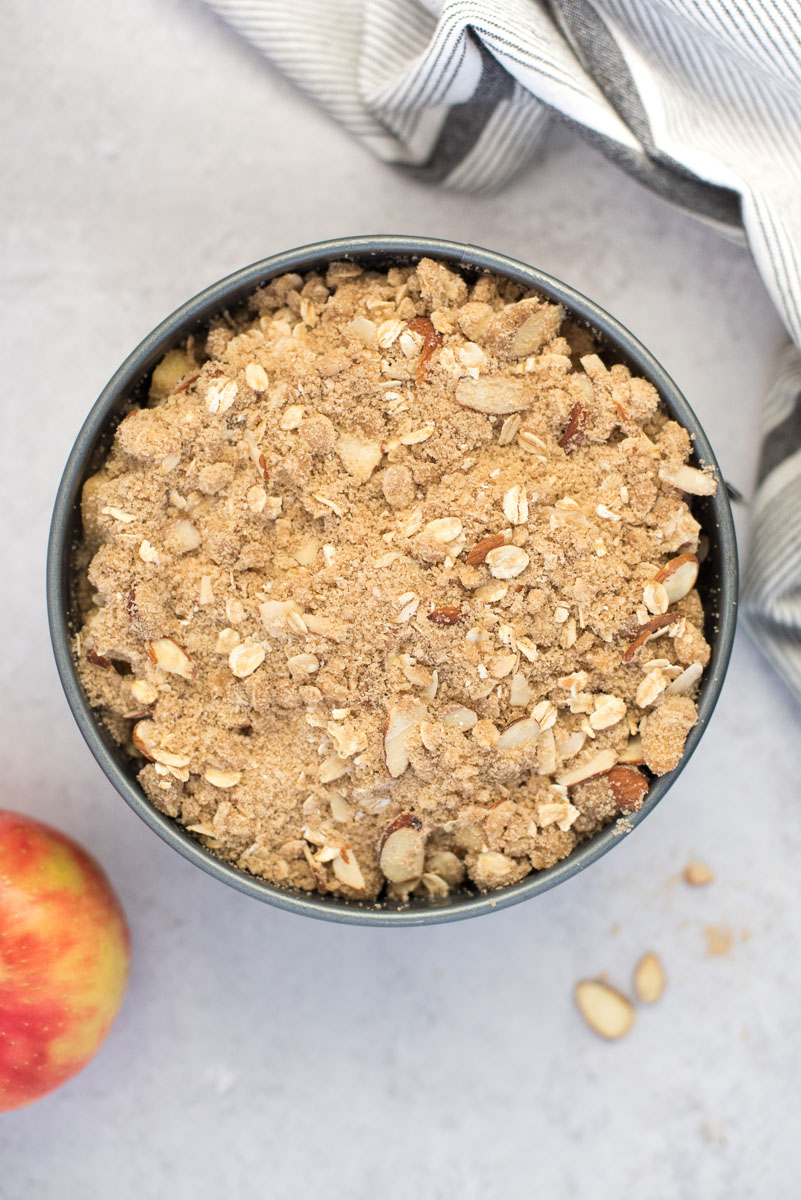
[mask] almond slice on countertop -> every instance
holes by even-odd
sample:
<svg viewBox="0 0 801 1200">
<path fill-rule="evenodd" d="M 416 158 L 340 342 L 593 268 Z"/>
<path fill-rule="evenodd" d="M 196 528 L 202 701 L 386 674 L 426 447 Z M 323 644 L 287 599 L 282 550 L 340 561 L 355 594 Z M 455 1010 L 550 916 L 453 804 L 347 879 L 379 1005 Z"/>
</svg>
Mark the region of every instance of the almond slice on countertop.
<svg viewBox="0 0 801 1200">
<path fill-rule="evenodd" d="M 532 715 L 520 717 L 506 725 L 502 731 L 495 745 L 495 750 L 504 750 L 516 748 L 537 739 L 541 731 L 540 724 Z"/>
<path fill-rule="evenodd" d="M 644 764 L 644 760 L 641 735 L 637 734 L 629 738 L 627 745 L 618 753 L 618 763 L 629 765 L 640 765 Z"/>
<path fill-rule="evenodd" d="M 484 562 L 489 552 L 503 546 L 506 542 L 505 534 L 499 533 L 500 534 L 491 535 L 481 540 L 472 547 L 468 552 L 466 558 L 466 562 L 468 566 L 475 566 Z"/>
<path fill-rule="evenodd" d="M 170 637 L 153 640 L 147 644 L 148 655 L 155 664 L 166 672 L 178 675 L 187 680 L 191 680 L 195 673 L 194 667 L 189 657 L 180 645 Z"/>
<path fill-rule="evenodd" d="M 524 377 L 499 376 L 482 376 L 477 379 L 464 377 L 459 380 L 455 394 L 457 402 L 464 407 L 490 415 L 503 415 L 528 409 L 532 404 L 535 393 L 530 382 Z"/>
<path fill-rule="evenodd" d="M 420 819 L 412 813 L 403 813 L 390 824 L 382 836 L 379 847 L 379 866 L 386 879 L 395 883 L 409 883 L 419 878 L 423 872 L 425 856 L 425 837 Z"/>
<path fill-rule="evenodd" d="M 342 847 L 337 856 L 333 858 L 331 864 L 335 877 L 343 884 L 356 891 L 364 891 L 366 887 L 365 880 L 357 859 L 351 847 Z"/>
<path fill-rule="evenodd" d="M 690 862 L 683 870 L 682 875 L 684 880 L 688 885 L 696 887 L 709 885 L 714 879 L 714 872 L 705 863 L 699 862 Z"/>
<path fill-rule="evenodd" d="M 679 618 L 674 614 L 666 613 L 654 617 L 640 627 L 637 635 L 623 654 L 623 663 L 631 662 L 638 650 L 655 634 L 671 625 L 676 623 Z"/>
<path fill-rule="evenodd" d="M 585 1022 L 594 1033 L 609 1040 L 616 1040 L 629 1033 L 634 1024 L 636 1015 L 633 1004 L 623 993 L 601 980 L 582 980 L 574 987 L 574 998 L 579 1011 Z"/>
<path fill-rule="evenodd" d="M 619 809 L 628 812 L 638 810 L 642 805 L 643 799 L 649 788 L 649 782 L 646 776 L 633 766 L 622 766 L 618 763 L 607 774 L 607 779 L 613 795 Z"/>
<path fill-rule="evenodd" d="M 679 695 L 689 693 L 701 677 L 704 668 L 700 662 L 694 662 L 687 666 L 682 672 L 665 690 L 665 695 Z"/>
<path fill-rule="evenodd" d="M 384 752 L 386 764 L 390 775 L 395 779 L 404 773 L 409 763 L 406 744 L 413 730 L 427 715 L 426 705 L 420 700 L 407 694 L 403 694 L 392 698 L 384 728 Z"/>
<path fill-rule="evenodd" d="M 636 965 L 633 980 L 635 993 L 639 1001 L 643 1003 L 653 1003 L 660 999 L 665 989 L 667 980 L 661 961 L 657 955 L 651 952 L 643 956 Z"/>
<path fill-rule="evenodd" d="M 717 482 L 714 476 L 698 469 L 687 465 L 683 465 L 673 470 L 662 467 L 658 473 L 661 480 L 686 493 L 699 496 L 714 495 L 717 489 Z"/>
<path fill-rule="evenodd" d="M 687 596 L 695 585 L 699 569 L 699 559 L 693 554 L 687 553 L 675 557 L 662 568 L 654 578 L 654 583 L 662 584 L 667 594 L 669 603 L 673 604 Z"/>
<path fill-rule="evenodd" d="M 615 764 L 617 760 L 617 753 L 611 749 L 606 749 L 599 752 L 583 764 L 560 774 L 555 778 L 558 785 L 570 787 L 586 781 L 598 775 L 607 773 Z"/>
</svg>

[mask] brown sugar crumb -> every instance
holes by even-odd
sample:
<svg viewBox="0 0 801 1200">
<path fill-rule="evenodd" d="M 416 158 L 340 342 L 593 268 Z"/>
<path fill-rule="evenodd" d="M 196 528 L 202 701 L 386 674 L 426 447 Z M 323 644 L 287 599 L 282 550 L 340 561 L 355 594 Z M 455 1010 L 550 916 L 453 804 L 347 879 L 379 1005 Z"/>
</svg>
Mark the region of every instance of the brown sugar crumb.
<svg viewBox="0 0 801 1200">
<path fill-rule="evenodd" d="M 694 699 L 709 654 L 697 584 L 699 530 L 687 499 L 715 488 L 711 475 L 688 464 L 690 438 L 660 408 L 656 390 L 621 364 L 604 362 L 591 338 L 565 322 L 562 308 L 489 274 L 470 281 L 432 259 L 379 272 L 333 262 L 325 274 L 276 278 L 200 337 L 168 353 L 152 374 L 149 403 L 122 419 L 107 459 L 83 489 L 83 626 L 75 641 L 82 683 L 110 731 L 142 764 L 139 777 L 147 797 L 220 857 L 277 885 L 364 898 L 443 897 L 468 882 L 485 891 L 504 886 L 566 858 L 581 841 L 641 807 L 651 776 L 674 768 L 696 717 Z"/>
<path fill-rule="evenodd" d="M 711 956 L 726 956 L 732 951 L 734 939 L 731 929 L 725 925 L 710 925 L 703 930 L 706 942 L 707 954 Z"/>
</svg>

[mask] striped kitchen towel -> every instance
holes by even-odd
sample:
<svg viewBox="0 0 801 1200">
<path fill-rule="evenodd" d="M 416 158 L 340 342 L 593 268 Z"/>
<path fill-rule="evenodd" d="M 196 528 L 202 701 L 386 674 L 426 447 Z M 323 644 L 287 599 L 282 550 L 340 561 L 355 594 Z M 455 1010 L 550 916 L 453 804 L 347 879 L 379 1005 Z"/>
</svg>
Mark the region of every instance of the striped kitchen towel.
<svg viewBox="0 0 801 1200">
<path fill-rule="evenodd" d="M 208 0 L 211 6 L 386 161 L 401 165 L 423 179 L 471 192 L 498 189 L 534 153 L 553 114 L 569 120 L 617 164 L 664 197 L 730 235 L 745 237 L 791 338 L 766 404 L 764 442 L 754 503 L 752 539 L 743 586 L 743 609 L 761 648 L 801 697 L 801 16 L 801 0 L 321 0 Z"/>
</svg>

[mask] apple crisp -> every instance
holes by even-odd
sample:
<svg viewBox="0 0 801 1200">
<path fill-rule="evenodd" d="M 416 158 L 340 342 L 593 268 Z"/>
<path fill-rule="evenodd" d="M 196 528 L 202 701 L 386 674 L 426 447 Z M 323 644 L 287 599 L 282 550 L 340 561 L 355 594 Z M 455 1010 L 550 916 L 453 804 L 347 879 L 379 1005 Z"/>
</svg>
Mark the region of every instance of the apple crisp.
<svg viewBox="0 0 801 1200">
<path fill-rule="evenodd" d="M 343 260 L 321 274 L 279 277 L 166 356 L 151 374 L 149 402 L 126 413 L 101 469 L 83 485 L 83 541 L 78 558 L 83 624 L 74 642 L 83 686 L 111 734 L 140 762 L 140 784 L 154 806 L 186 826 L 212 853 L 276 885 L 364 899 L 444 896 L 468 882 L 489 891 L 551 866 L 601 828 L 641 807 L 652 777 L 675 769 L 697 715 L 694 700 L 709 653 L 697 583 L 700 529 L 687 500 L 716 490 L 712 473 L 691 465 L 689 433 L 665 414 L 653 385 L 608 358 L 562 308 L 491 274 L 468 281 L 439 262 L 426 259 L 380 273 Z"/>
</svg>

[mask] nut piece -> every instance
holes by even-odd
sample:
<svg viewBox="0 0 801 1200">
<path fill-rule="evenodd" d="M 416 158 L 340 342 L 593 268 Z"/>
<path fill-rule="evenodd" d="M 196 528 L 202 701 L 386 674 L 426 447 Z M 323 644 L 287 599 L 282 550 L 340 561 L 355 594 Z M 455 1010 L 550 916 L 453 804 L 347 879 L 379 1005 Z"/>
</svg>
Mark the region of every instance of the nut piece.
<svg viewBox="0 0 801 1200">
<path fill-rule="evenodd" d="M 494 749 L 506 750 L 515 748 L 538 739 L 540 732 L 540 726 L 538 722 L 532 715 L 516 718 L 502 730 Z"/>
<path fill-rule="evenodd" d="M 441 713 L 439 718 L 441 723 L 446 726 L 458 728 L 462 730 L 467 730 L 475 726 L 478 720 L 477 714 L 472 710 L 460 705 L 452 705 L 447 708 Z"/>
<path fill-rule="evenodd" d="M 391 702 L 384 730 L 384 752 L 386 764 L 390 775 L 395 779 L 404 773 L 409 763 L 407 748 L 407 742 L 413 731 L 427 716 L 427 706 L 420 700 L 407 694 L 403 694 L 395 697 Z"/>
<path fill-rule="evenodd" d="M 713 476 L 693 467 L 683 465 L 672 471 L 662 467 L 659 471 L 659 478 L 674 487 L 686 493 L 694 495 L 714 495 L 717 489 L 717 481 Z"/>
<path fill-rule="evenodd" d="M 687 595 L 695 585 L 699 569 L 699 560 L 694 554 L 686 553 L 673 559 L 656 574 L 654 584 L 662 584 L 670 604 L 676 603 Z"/>
<path fill-rule="evenodd" d="M 607 773 L 607 779 L 614 798 L 619 809 L 626 812 L 637 811 L 641 806 L 649 787 L 648 778 L 632 766 L 622 766 L 617 764 Z"/>
<path fill-rule="evenodd" d="M 655 579 L 645 584 L 643 591 L 643 602 L 650 613 L 656 615 L 661 615 L 667 612 L 670 602 L 670 598 L 664 585 Z"/>
<path fill-rule="evenodd" d="M 619 764 L 638 765 L 642 765 L 644 761 L 642 749 L 642 739 L 638 734 L 629 738 L 627 745 L 619 752 L 618 759 Z"/>
<path fill-rule="evenodd" d="M 363 875 L 353 850 L 349 847 L 342 847 L 331 863 L 334 874 L 339 881 L 346 886 L 356 891 L 364 891 L 366 887 Z"/>
<path fill-rule="evenodd" d="M 489 552 L 504 545 L 506 540 L 504 534 L 495 534 L 484 538 L 471 548 L 466 557 L 466 562 L 468 566 L 475 566 L 483 563 L 486 559 Z"/>
<path fill-rule="evenodd" d="M 703 668 L 701 662 L 692 662 L 665 690 L 665 696 L 686 694 L 691 691 L 700 678 L 703 672 Z"/>
<path fill-rule="evenodd" d="M 498 579 L 511 579 L 521 574 L 529 564 L 529 556 L 525 550 L 513 545 L 504 545 L 491 550 L 486 556 L 486 561 L 490 569 L 492 576 Z"/>
<path fill-rule="evenodd" d="M 155 736 L 155 729 L 153 721 L 148 719 L 144 719 L 137 722 L 132 728 L 132 738 L 134 745 L 147 760 L 154 761 L 158 746 Z"/>
<path fill-rule="evenodd" d="M 245 678 L 253 673 L 263 662 L 265 658 L 265 648 L 261 643 L 251 642 L 245 642 L 231 649 L 228 659 L 229 666 L 233 674 L 239 678 Z"/>
<path fill-rule="evenodd" d="M 638 1000 L 643 1003 L 653 1003 L 660 999 L 666 986 L 666 977 L 660 958 L 654 953 L 648 953 L 641 958 L 635 968 L 633 980 L 635 992 Z"/>
<path fill-rule="evenodd" d="M 462 611 L 461 606 L 457 605 L 444 605 L 434 609 L 426 618 L 434 624 L 440 626 L 451 626 L 461 621 L 464 615 Z"/>
<path fill-rule="evenodd" d="M 630 1000 L 619 991 L 601 980 L 582 980 L 574 987 L 574 999 L 581 1015 L 590 1029 L 598 1035 L 610 1040 L 616 1040 L 630 1032 L 635 1020 L 635 1010 Z"/>
<path fill-rule="evenodd" d="M 559 446 L 567 451 L 579 447 L 583 441 L 586 416 L 586 410 L 582 403 L 576 402 L 571 409 L 566 427 L 559 440 Z"/>
<path fill-rule="evenodd" d="M 711 883 L 714 879 L 714 873 L 707 865 L 701 862 L 690 862 L 683 870 L 683 878 L 686 883 L 691 886 L 705 886 Z"/>
<path fill-rule="evenodd" d="M 381 460 L 382 452 L 380 444 L 353 433 L 340 435 L 336 445 L 337 452 L 346 471 L 360 482 L 364 482 L 368 480 Z"/>
<path fill-rule="evenodd" d="M 560 774 L 555 778 L 558 785 L 570 787 L 599 775 L 607 773 L 615 764 L 617 760 L 617 753 L 610 749 L 605 749 L 595 755 L 583 764 Z"/>
<path fill-rule="evenodd" d="M 232 787 L 239 783 L 241 779 L 241 772 L 236 771 L 232 772 L 226 772 L 210 766 L 204 773 L 204 779 L 215 787 L 222 789 L 227 789 Z"/>
<path fill-rule="evenodd" d="M 641 647 L 660 630 L 665 629 L 670 625 L 676 623 L 677 618 L 675 614 L 666 613 L 656 616 L 640 627 L 637 635 L 624 653 L 622 659 L 623 663 L 629 663 Z"/>
<path fill-rule="evenodd" d="M 379 865 L 382 872 L 389 881 L 395 883 L 409 883 L 418 879 L 423 874 L 425 855 L 425 837 L 420 819 L 412 813 L 403 813 L 390 824 L 383 834 L 379 847 Z"/>
<path fill-rule="evenodd" d="M 180 645 L 171 638 L 160 638 L 147 644 L 148 655 L 156 665 L 166 672 L 176 674 L 187 680 L 191 680 L 195 673 L 194 667 L 189 657 Z"/>
<path fill-rule="evenodd" d="M 503 415 L 528 409 L 533 401 L 534 393 L 530 383 L 525 377 L 483 376 L 476 379 L 464 376 L 457 385 L 455 394 L 458 404 L 473 410 L 492 415 Z"/>
</svg>

